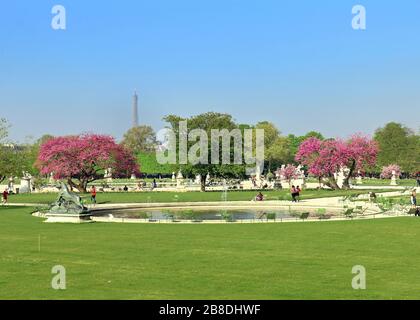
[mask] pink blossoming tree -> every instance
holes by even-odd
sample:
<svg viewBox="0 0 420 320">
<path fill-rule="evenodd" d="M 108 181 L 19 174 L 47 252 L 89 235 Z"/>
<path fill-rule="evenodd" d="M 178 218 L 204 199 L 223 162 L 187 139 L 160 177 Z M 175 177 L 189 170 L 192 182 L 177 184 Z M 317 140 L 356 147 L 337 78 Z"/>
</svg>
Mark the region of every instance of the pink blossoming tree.
<svg viewBox="0 0 420 320">
<path fill-rule="evenodd" d="M 299 174 L 297 170 L 297 167 L 291 164 L 288 164 L 288 165 L 282 168 L 279 168 L 276 173 L 277 175 L 281 176 L 289 182 L 289 184 L 290 184 L 292 180 L 297 179 L 299 178 Z"/>
<path fill-rule="evenodd" d="M 113 177 L 129 177 L 132 173 L 139 175 L 139 168 L 131 151 L 116 143 L 112 137 L 104 135 L 90 134 L 83 134 L 83 135 L 52 138 L 41 145 L 39 154 L 36 165 L 40 170 L 42 174 L 49 174 L 53 173 L 55 179 L 66 179 L 70 186 L 76 188 L 81 192 L 86 192 L 88 183 L 103 178 L 103 171 L 112 167 Z"/>
<path fill-rule="evenodd" d="M 398 179 L 401 175 L 401 169 L 399 165 L 395 164 L 391 164 L 391 165 L 384 167 L 383 167 L 381 175 L 382 180 L 383 179 L 391 179 L 393 175 L 393 171 Z"/>
<path fill-rule="evenodd" d="M 350 189 L 350 178 L 359 170 L 364 170 L 375 165 L 379 148 L 375 141 L 367 137 L 360 135 L 355 135 L 346 141 L 341 139 L 329 140 L 322 141 L 316 138 L 310 138 L 304 141 L 301 145 L 296 156 L 296 160 L 307 167 L 309 173 L 318 178 L 326 185 L 333 189 L 340 189 L 335 176 L 342 168 L 347 168 L 348 172 L 343 183 L 343 189 Z"/>
</svg>

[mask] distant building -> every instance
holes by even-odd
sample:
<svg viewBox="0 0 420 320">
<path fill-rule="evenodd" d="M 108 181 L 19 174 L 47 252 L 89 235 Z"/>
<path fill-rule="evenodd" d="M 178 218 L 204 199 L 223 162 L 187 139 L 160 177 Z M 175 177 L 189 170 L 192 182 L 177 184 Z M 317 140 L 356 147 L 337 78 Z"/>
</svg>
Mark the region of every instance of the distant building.
<svg viewBox="0 0 420 320">
<path fill-rule="evenodd" d="M 5 148 L 12 149 L 18 149 L 19 147 L 17 145 L 13 144 L 3 143 L 5 144 L 1 144 L 0 146 Z"/>
</svg>

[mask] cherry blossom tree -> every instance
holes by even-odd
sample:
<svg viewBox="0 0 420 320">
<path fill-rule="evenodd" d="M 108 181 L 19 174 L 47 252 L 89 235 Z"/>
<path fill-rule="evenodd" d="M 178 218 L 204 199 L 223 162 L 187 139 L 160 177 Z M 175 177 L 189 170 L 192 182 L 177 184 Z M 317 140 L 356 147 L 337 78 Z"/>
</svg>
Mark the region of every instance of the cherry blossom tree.
<svg viewBox="0 0 420 320">
<path fill-rule="evenodd" d="M 287 166 L 280 168 L 277 170 L 276 175 L 283 177 L 285 179 L 291 184 L 291 181 L 299 178 L 299 173 L 296 166 L 292 165 L 293 164 L 288 164 Z"/>
<path fill-rule="evenodd" d="M 131 151 L 115 142 L 114 138 L 105 135 L 88 134 L 60 137 L 52 138 L 41 145 L 36 165 L 40 170 L 41 174 L 49 174 L 53 173 L 54 179 L 66 179 L 70 186 L 76 188 L 81 192 L 86 192 L 88 183 L 102 178 L 104 169 L 112 168 L 113 177 L 129 177 L 132 173 L 139 175 L 139 168 Z"/>
<path fill-rule="evenodd" d="M 382 172 L 380 177 L 383 179 L 391 179 L 394 173 L 397 178 L 401 176 L 401 171 L 402 173 L 400 166 L 396 164 L 391 164 L 391 165 L 384 167 L 383 166 Z"/>
<path fill-rule="evenodd" d="M 306 140 L 301 144 L 295 160 L 308 167 L 308 172 L 317 177 L 326 185 L 333 189 L 340 189 L 335 174 L 344 168 L 349 169 L 343 181 L 343 189 L 350 189 L 350 178 L 359 170 L 364 170 L 375 165 L 377 156 L 379 149 L 377 143 L 373 140 L 367 137 L 360 135 L 353 135 L 349 140 L 333 139 L 321 141 L 317 138 L 310 138 Z"/>
</svg>

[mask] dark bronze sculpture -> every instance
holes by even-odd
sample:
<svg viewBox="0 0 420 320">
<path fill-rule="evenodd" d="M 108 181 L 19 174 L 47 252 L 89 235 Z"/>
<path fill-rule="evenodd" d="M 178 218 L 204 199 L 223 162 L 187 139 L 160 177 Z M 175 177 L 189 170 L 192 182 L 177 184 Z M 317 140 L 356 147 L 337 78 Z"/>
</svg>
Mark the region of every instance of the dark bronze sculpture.
<svg viewBox="0 0 420 320">
<path fill-rule="evenodd" d="M 73 215 L 87 214 L 89 210 L 83 205 L 82 200 L 80 196 L 72 192 L 68 189 L 67 185 L 62 182 L 60 184 L 60 191 L 59 195 L 57 199 L 54 203 L 50 205 L 49 213 L 52 214 L 75 214 Z"/>
</svg>

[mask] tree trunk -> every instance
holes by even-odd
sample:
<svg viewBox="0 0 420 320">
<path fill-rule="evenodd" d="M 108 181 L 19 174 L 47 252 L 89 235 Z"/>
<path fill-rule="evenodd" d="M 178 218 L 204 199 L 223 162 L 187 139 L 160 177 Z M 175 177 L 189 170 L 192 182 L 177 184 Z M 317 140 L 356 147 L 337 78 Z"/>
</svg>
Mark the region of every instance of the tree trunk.
<svg viewBox="0 0 420 320">
<path fill-rule="evenodd" d="M 356 163 L 354 159 L 350 168 L 350 170 L 348 176 L 344 179 L 343 184 L 343 189 L 347 189 L 346 190 L 350 189 L 350 178 L 352 177 L 356 167 Z"/>
<path fill-rule="evenodd" d="M 206 176 L 202 175 L 201 178 L 201 192 L 205 192 L 206 190 Z"/>
<path fill-rule="evenodd" d="M 340 188 L 337 183 L 337 182 L 334 177 L 330 176 L 331 177 L 328 177 L 326 181 L 324 179 L 323 183 L 329 187 L 334 190 L 339 190 Z"/>
<path fill-rule="evenodd" d="M 73 190 L 76 186 L 72 180 L 70 179 L 72 178 L 68 178 L 67 181 L 67 182 L 70 187 L 70 191 L 74 191 Z"/>
<path fill-rule="evenodd" d="M 78 184 L 77 184 L 72 181 L 72 179 L 68 179 L 67 181 L 71 188 L 76 188 L 79 192 L 83 193 L 87 193 L 87 181 L 81 180 L 80 179 Z"/>
</svg>

